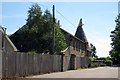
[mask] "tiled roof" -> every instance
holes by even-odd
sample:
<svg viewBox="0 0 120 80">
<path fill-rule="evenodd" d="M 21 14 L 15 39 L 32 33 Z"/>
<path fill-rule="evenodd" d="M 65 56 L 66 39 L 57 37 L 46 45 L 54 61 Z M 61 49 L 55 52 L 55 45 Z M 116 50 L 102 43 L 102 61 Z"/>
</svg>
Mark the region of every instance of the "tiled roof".
<svg viewBox="0 0 120 80">
<path fill-rule="evenodd" d="M 76 31 L 75 36 L 81 40 L 85 42 L 88 42 L 83 29 L 82 27 L 83 23 L 82 25 L 82 19 L 80 19 L 80 22 Z"/>
<path fill-rule="evenodd" d="M 72 35 L 72 34 L 65 30 L 61 28 L 60 28 L 62 32 L 65 32 L 71 36 L 79 41 L 84 42 L 82 43 L 86 43 L 77 37 Z"/>
<path fill-rule="evenodd" d="M 87 39 L 84 31 L 82 27 L 83 25 L 82 20 L 81 18 L 78 26 L 78 27 L 76 31 L 75 36 L 84 42 L 87 43 L 87 50 L 90 51 L 91 51 L 91 50 L 88 44 L 88 40 Z"/>
</svg>

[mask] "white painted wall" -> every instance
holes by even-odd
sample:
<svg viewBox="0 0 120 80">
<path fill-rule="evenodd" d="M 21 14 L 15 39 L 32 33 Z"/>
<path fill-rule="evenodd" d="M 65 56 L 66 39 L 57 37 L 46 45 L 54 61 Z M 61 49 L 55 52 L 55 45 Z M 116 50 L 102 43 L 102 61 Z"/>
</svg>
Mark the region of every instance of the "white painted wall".
<svg viewBox="0 0 120 80">
<path fill-rule="evenodd" d="M 17 51 L 17 49 L 11 41 L 7 35 L 5 37 L 5 51 Z M 3 36 L 3 32 L 0 27 L 0 50 L 2 50 L 2 36 L 3 38 L 2 34 Z"/>
<path fill-rule="evenodd" d="M 14 48 L 13 47 L 7 39 L 5 37 L 5 50 L 8 51 L 14 51 Z"/>
</svg>

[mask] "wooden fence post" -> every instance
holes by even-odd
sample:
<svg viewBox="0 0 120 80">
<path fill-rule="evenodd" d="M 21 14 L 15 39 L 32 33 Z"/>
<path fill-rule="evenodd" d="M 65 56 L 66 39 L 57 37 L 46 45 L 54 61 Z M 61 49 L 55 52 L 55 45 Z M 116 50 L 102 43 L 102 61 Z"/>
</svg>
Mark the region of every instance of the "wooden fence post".
<svg viewBox="0 0 120 80">
<path fill-rule="evenodd" d="M 76 55 L 75 54 L 71 54 L 71 69 L 74 70 L 76 69 Z"/>
<path fill-rule="evenodd" d="M 61 56 L 62 56 L 61 63 L 61 71 L 64 72 L 65 68 L 64 70 L 65 66 L 65 54 L 62 53 Z"/>
</svg>

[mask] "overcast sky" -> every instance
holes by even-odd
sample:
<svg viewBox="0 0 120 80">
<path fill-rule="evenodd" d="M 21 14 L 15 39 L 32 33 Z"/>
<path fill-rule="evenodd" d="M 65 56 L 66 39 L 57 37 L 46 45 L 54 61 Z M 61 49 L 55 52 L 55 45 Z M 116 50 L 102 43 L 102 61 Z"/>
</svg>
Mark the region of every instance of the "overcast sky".
<svg viewBox="0 0 120 80">
<path fill-rule="evenodd" d="M 104 57 L 109 56 L 109 52 L 111 48 L 110 44 L 111 42 L 110 34 L 111 30 L 114 30 L 115 26 L 115 19 L 118 14 L 118 3 L 116 2 L 38 2 L 43 12 L 47 9 L 51 11 L 52 13 L 52 6 L 54 3 L 55 7 L 55 18 L 56 16 L 57 20 L 60 20 L 61 28 L 62 28 L 74 35 L 76 31 L 77 27 L 79 23 L 80 18 L 84 19 L 83 20 L 83 24 L 84 24 L 83 28 L 88 39 L 89 43 L 91 43 L 96 46 L 97 50 L 97 55 L 100 57 Z M 7 34 L 11 34 L 13 33 L 21 27 L 26 23 L 27 15 L 28 15 L 27 12 L 29 8 L 35 2 L 2 2 L 1 4 L 0 2 L 2 13 L 2 15 L 1 14 L 0 17 L 2 16 L 2 21 L 0 23 L 2 26 L 7 28 Z M 63 16 L 60 15 L 62 14 Z M 62 17 L 64 16 L 65 18 Z"/>
</svg>

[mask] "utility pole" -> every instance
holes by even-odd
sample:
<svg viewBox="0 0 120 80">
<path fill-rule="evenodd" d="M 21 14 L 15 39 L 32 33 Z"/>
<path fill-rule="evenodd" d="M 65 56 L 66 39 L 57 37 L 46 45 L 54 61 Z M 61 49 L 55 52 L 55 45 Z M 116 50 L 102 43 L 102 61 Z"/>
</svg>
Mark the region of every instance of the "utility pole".
<svg viewBox="0 0 120 80">
<path fill-rule="evenodd" d="M 55 8 L 53 4 L 53 53 L 52 54 L 56 53 L 55 52 L 55 31 L 54 27 L 55 23 L 55 15 L 54 10 Z"/>
</svg>

